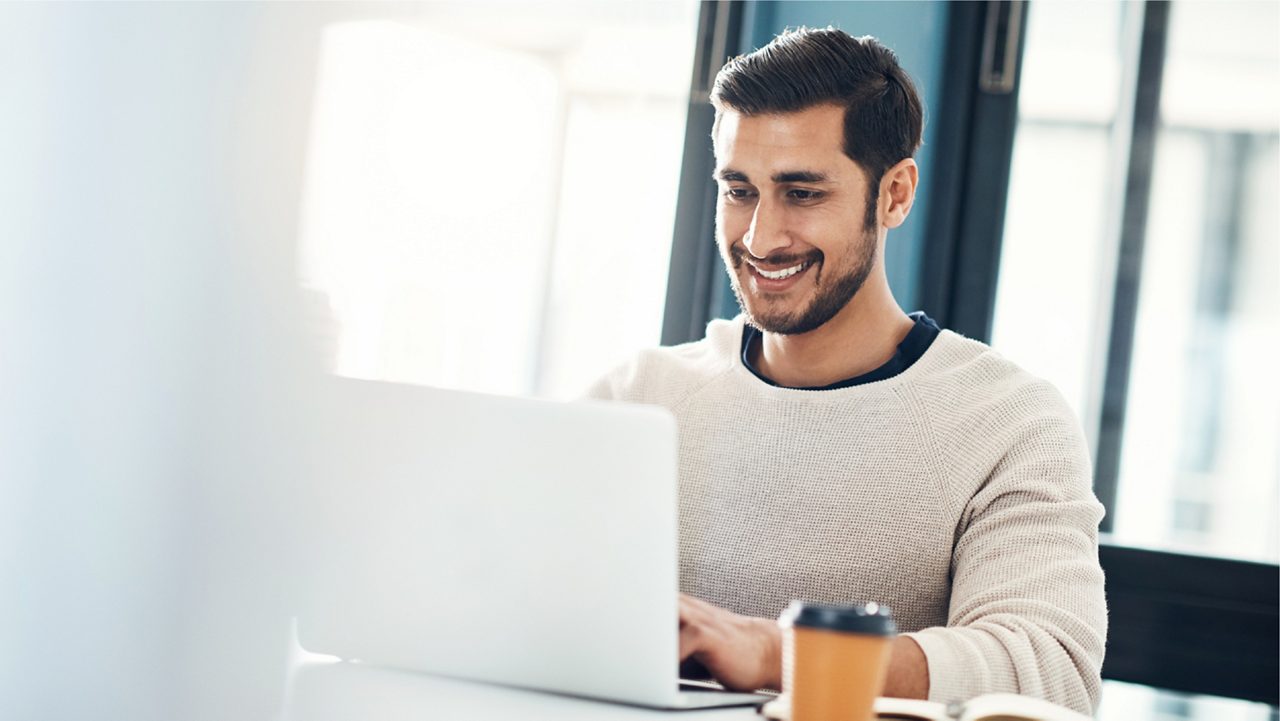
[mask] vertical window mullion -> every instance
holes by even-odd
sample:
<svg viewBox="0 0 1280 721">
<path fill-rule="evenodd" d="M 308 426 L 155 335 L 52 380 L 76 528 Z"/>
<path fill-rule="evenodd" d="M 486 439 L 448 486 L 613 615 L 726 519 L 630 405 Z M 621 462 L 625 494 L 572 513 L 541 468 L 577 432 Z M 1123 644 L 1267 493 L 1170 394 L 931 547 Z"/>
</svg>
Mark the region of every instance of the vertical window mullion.
<svg viewBox="0 0 1280 721">
<path fill-rule="evenodd" d="M 702 3 L 683 154 L 684 160 L 680 179 L 661 341 L 662 345 L 673 345 L 700 339 L 707 323 L 718 309 L 717 300 L 720 294 L 716 283 L 718 250 L 708 239 L 714 237 L 715 189 L 710 180 L 714 165 L 710 136 L 715 115 L 708 98 L 716 75 L 728 58 L 738 53 L 744 20 L 744 4 L 735 0 L 717 0 Z"/>
<path fill-rule="evenodd" d="M 938 117 L 946 119 L 946 125 L 940 133 L 935 158 L 937 173 L 929 182 L 932 196 L 925 238 L 925 258 L 920 269 L 920 305 L 943 326 L 974 339 L 990 342 L 1014 140 L 1027 8 L 1023 2 L 1002 0 L 983 3 L 959 3 L 950 7 L 944 92 Z"/>
<path fill-rule="evenodd" d="M 1129 379 L 1134 344 L 1143 256 L 1159 117 L 1159 107 L 1169 23 L 1169 1 L 1150 0 L 1144 4 L 1129 143 L 1129 149 L 1122 208 L 1120 212 L 1120 235 L 1103 382 L 1095 467 L 1095 493 L 1108 511 L 1100 529 L 1109 533 L 1113 527 Z"/>
</svg>

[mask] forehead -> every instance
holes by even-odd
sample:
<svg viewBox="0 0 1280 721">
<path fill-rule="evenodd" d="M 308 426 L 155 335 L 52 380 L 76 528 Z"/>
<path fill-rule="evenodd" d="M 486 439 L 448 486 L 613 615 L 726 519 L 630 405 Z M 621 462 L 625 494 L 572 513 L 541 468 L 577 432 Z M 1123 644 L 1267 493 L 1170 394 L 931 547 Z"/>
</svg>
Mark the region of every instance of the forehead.
<svg viewBox="0 0 1280 721">
<path fill-rule="evenodd" d="M 746 115 L 727 107 L 721 114 L 714 141 L 717 166 L 721 169 L 729 168 L 745 172 L 753 179 L 757 173 L 769 174 L 778 170 L 821 170 L 831 173 L 856 166 L 844 153 L 843 108 L 831 105 L 820 105 L 797 112 L 751 115 Z"/>
</svg>

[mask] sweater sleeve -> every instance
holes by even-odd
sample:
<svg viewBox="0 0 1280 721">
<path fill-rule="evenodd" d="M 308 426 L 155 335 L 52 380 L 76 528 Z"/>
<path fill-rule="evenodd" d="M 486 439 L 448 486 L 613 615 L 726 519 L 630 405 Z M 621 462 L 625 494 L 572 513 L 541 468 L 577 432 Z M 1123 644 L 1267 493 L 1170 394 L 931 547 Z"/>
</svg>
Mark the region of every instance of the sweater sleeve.
<svg viewBox="0 0 1280 721">
<path fill-rule="evenodd" d="M 1010 692 L 1042 698 L 1087 714 L 1093 713 L 1099 700 L 1107 618 L 1102 573 L 1098 560 L 1097 530 L 1103 509 L 1092 493 L 1090 464 L 1083 436 L 1066 403 L 1054 389 L 1042 385 L 1029 397 L 1003 407 L 992 430 L 1004 452 L 960 510 L 952 556 L 952 586 L 947 628 L 928 628 L 910 635 L 922 648 L 928 660 L 931 700 L 947 702 L 993 692 Z M 975 450 L 959 448 L 956 466 L 962 467 Z"/>
<path fill-rule="evenodd" d="M 594 381 L 582 396 L 584 400 L 628 401 L 635 401 L 640 394 L 639 372 L 637 359 L 632 359 L 613 368 L 605 374 Z"/>
</svg>

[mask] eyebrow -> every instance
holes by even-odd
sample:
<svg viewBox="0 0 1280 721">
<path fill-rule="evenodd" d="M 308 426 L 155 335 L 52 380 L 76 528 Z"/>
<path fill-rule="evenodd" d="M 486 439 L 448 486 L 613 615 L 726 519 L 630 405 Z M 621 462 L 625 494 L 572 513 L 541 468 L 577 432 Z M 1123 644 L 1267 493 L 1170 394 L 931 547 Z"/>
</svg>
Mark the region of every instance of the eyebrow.
<svg viewBox="0 0 1280 721">
<path fill-rule="evenodd" d="M 784 171 L 774 174 L 771 178 L 772 182 L 780 184 L 789 183 L 824 183 L 831 182 L 826 174 L 812 171 Z M 717 179 L 727 182 L 750 182 L 747 175 L 740 171 L 726 168 L 716 171 L 714 175 Z"/>
</svg>

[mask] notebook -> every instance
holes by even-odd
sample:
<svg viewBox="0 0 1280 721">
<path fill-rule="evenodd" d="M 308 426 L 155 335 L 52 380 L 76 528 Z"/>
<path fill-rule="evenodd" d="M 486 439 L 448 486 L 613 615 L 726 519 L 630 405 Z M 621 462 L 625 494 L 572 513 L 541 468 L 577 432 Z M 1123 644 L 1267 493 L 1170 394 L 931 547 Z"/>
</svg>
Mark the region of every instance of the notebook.
<svg viewBox="0 0 1280 721">
<path fill-rule="evenodd" d="M 928 701 L 883 697 L 877 699 L 874 707 L 877 721 L 1090 721 L 1089 717 L 1059 705 L 1040 699 L 1008 693 L 993 693 L 976 697 L 968 701 L 949 704 Z M 760 711 L 765 717 L 779 721 L 790 721 L 790 710 L 785 695 L 765 704 Z"/>
</svg>

